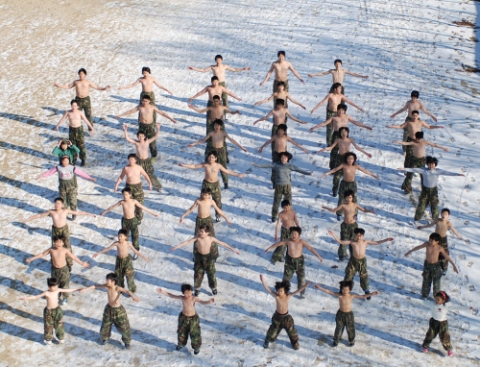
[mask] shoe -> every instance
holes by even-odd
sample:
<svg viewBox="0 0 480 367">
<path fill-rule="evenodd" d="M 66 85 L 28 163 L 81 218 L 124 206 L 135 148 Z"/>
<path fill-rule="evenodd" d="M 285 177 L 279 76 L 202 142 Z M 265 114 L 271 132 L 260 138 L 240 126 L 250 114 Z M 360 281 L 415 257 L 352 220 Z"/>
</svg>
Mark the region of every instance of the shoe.
<svg viewBox="0 0 480 367">
<path fill-rule="evenodd" d="M 349 347 L 353 347 L 355 344 L 355 342 L 350 342 L 349 345 Z"/>
<path fill-rule="evenodd" d="M 138 255 L 135 253 L 134 253 L 132 258 L 133 260 L 137 260 L 138 259 Z"/>
<path fill-rule="evenodd" d="M 304 293 L 300 293 L 299 298 L 301 299 L 305 299 L 306 297 Z"/>
<path fill-rule="evenodd" d="M 423 353 L 427 353 L 428 352 L 428 348 L 424 347 L 423 346 L 422 351 Z"/>
<path fill-rule="evenodd" d="M 138 219 L 137 226 L 141 225 L 141 222 L 143 221 L 139 220 Z"/>
<path fill-rule="evenodd" d="M 229 158 L 227 156 L 226 163 L 229 164 L 230 163 Z"/>
<path fill-rule="evenodd" d="M 217 295 L 218 292 L 217 289 L 212 289 L 212 293 L 213 295 Z"/>
<path fill-rule="evenodd" d="M 217 223 L 221 221 L 221 217 L 217 215 L 216 215 L 215 219 Z"/>
<path fill-rule="evenodd" d="M 194 292 L 194 296 L 197 297 L 199 295 L 199 291 L 197 288 Z"/>
<path fill-rule="evenodd" d="M 72 221 L 75 221 L 77 217 L 77 215 L 73 215 L 72 217 Z"/>
<path fill-rule="evenodd" d="M 64 340 L 62 339 L 61 341 L 60 339 L 58 340 L 59 344 L 64 344 Z"/>
<path fill-rule="evenodd" d="M 281 262 L 284 262 L 285 260 L 286 259 L 282 258 L 277 261 Z"/>
<path fill-rule="evenodd" d="M 62 306 L 68 306 L 68 300 L 67 299 L 63 299 L 62 304 Z"/>
<path fill-rule="evenodd" d="M 104 345 L 106 345 L 108 343 L 108 339 L 104 340 L 102 340 L 101 344 Z"/>
<path fill-rule="evenodd" d="M 294 350 L 299 350 L 300 348 L 300 344 L 297 342 L 296 344 L 292 346 Z"/>
<path fill-rule="evenodd" d="M 339 215 L 337 215 L 337 221 L 341 221 L 341 216 Z"/>
<path fill-rule="evenodd" d="M 372 293 L 368 290 L 366 291 L 365 292 L 366 295 Z M 371 296 L 366 298 L 367 300 L 371 300 Z"/>
<path fill-rule="evenodd" d="M 346 257 L 339 257 L 339 261 L 345 261 L 346 259 Z"/>
<path fill-rule="evenodd" d="M 44 341 L 45 345 L 52 345 L 52 341 L 50 339 L 49 341 L 45 340 Z"/>
<path fill-rule="evenodd" d="M 183 347 L 184 346 L 177 345 L 175 349 L 176 351 L 180 351 Z"/>
<path fill-rule="evenodd" d="M 229 186 L 228 187 L 228 183 L 225 183 L 224 185 L 224 189 L 227 190 L 228 190 Z"/>
<path fill-rule="evenodd" d="M 268 349 L 269 345 L 269 341 L 267 340 L 265 340 L 263 346 L 264 349 Z"/>
<path fill-rule="evenodd" d="M 125 349 L 128 349 L 126 350 L 130 349 L 130 344 L 125 344 Z"/>
<path fill-rule="evenodd" d="M 454 353 L 453 350 L 449 350 L 451 351 L 448 351 L 448 356 L 451 357 L 455 354 Z"/>
<path fill-rule="evenodd" d="M 81 160 L 81 165 L 83 168 L 86 164 L 86 160 Z"/>
<path fill-rule="evenodd" d="M 277 217 L 272 217 L 271 222 L 274 223 L 277 221 Z"/>
<path fill-rule="evenodd" d="M 443 270 L 441 274 L 442 276 L 446 276 L 447 274 L 447 270 Z"/>
<path fill-rule="evenodd" d="M 277 261 L 273 260 L 270 260 L 273 265 L 275 265 Z"/>
<path fill-rule="evenodd" d="M 331 194 L 333 197 L 337 197 L 337 193 L 332 191 Z"/>
<path fill-rule="evenodd" d="M 194 351 L 194 355 L 198 355 L 200 353 L 200 349 L 195 349 Z"/>
<path fill-rule="evenodd" d="M 333 342 L 332 345 L 332 347 L 337 347 L 338 345 L 338 343 L 337 342 Z"/>
</svg>

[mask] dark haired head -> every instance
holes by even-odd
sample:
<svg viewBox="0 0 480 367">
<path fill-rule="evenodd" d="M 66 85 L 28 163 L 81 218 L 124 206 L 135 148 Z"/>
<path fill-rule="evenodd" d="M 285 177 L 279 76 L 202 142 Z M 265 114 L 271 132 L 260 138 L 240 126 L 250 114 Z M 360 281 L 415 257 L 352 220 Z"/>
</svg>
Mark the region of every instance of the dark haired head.
<svg viewBox="0 0 480 367">
<path fill-rule="evenodd" d="M 420 95 L 418 91 L 415 90 L 411 92 L 411 97 L 418 98 L 419 98 L 419 94 Z"/>
<path fill-rule="evenodd" d="M 418 139 L 423 139 L 424 137 L 424 133 L 421 131 L 415 133 L 415 138 Z"/>
<path fill-rule="evenodd" d="M 184 291 L 193 291 L 193 287 L 189 284 L 185 283 L 181 285 L 181 292 L 184 293 L 186 292 Z"/>
<path fill-rule="evenodd" d="M 299 227 L 293 226 L 295 227 L 291 227 L 289 228 L 290 234 L 293 232 L 297 232 L 300 236 L 302 232 L 302 229 Z"/>
<path fill-rule="evenodd" d="M 277 87 L 283 86 L 283 87 L 287 86 L 284 84 L 286 83 L 282 81 L 277 83 Z"/>
<path fill-rule="evenodd" d="M 286 52 L 284 51 L 278 51 L 277 56 L 278 58 L 281 54 L 282 55 L 285 57 L 286 56 Z"/>
<path fill-rule="evenodd" d="M 199 227 L 199 231 L 202 230 L 203 230 L 207 233 L 210 233 L 210 226 L 208 225 L 202 225 L 200 226 Z"/>
<path fill-rule="evenodd" d="M 414 110 L 410 113 L 413 115 L 416 115 L 414 114 L 419 115 L 419 111 L 418 110 Z"/>
<path fill-rule="evenodd" d="M 213 100 L 220 100 L 220 96 L 218 95 L 214 95 L 213 98 Z"/>
<path fill-rule="evenodd" d="M 447 208 L 443 208 L 441 212 L 441 213 L 446 212 L 450 215 L 450 210 Z"/>
<path fill-rule="evenodd" d="M 151 74 L 151 69 L 148 67 L 142 67 L 142 74 L 145 72 L 149 72 L 147 73 Z"/>
<path fill-rule="evenodd" d="M 334 65 L 336 65 L 337 62 L 340 62 L 338 63 L 343 64 L 341 59 L 337 59 L 334 61 Z"/>
<path fill-rule="evenodd" d="M 58 236 L 54 236 L 52 240 L 53 240 L 53 244 L 54 243 L 58 241 L 63 241 L 61 242 L 65 243 L 65 236 L 63 235 L 56 235 Z"/>
<path fill-rule="evenodd" d="M 83 73 L 86 75 L 87 75 L 87 72 L 85 68 L 81 68 L 78 70 L 78 74 Z"/>
<path fill-rule="evenodd" d="M 148 95 L 146 94 L 142 96 L 142 100 L 145 100 L 143 99 L 150 101 L 151 101 L 151 97 Z"/>
<path fill-rule="evenodd" d="M 214 120 L 214 125 L 219 125 L 220 127 L 224 125 L 223 121 L 221 119 L 218 119 Z"/>
<path fill-rule="evenodd" d="M 365 230 L 361 228 L 355 228 L 354 230 L 354 234 L 358 234 L 365 235 Z"/>
<path fill-rule="evenodd" d="M 129 187 L 124 187 L 126 188 L 122 189 L 122 193 L 123 193 L 125 192 L 130 194 L 131 196 L 132 192 L 132 189 Z"/>
<path fill-rule="evenodd" d="M 287 125 L 285 124 L 280 124 L 279 126 L 278 124 L 277 131 L 279 130 L 283 130 L 285 133 L 287 130 Z"/>
<path fill-rule="evenodd" d="M 78 105 L 78 101 L 76 99 L 72 99 L 70 103 L 70 105 L 74 105 L 72 104 L 74 103 Z"/>
<path fill-rule="evenodd" d="M 118 281 L 118 277 L 116 273 L 110 273 L 106 275 L 106 279 L 109 280 L 114 281 L 116 285 Z"/>
<path fill-rule="evenodd" d="M 208 159 L 212 154 L 215 158 L 219 159 L 218 158 L 218 155 L 216 151 L 213 150 L 209 152 L 207 156 Z"/>
<path fill-rule="evenodd" d="M 130 153 L 132 154 L 129 154 L 127 159 L 130 160 L 128 159 L 133 158 L 137 161 L 138 161 L 138 159 L 136 155 L 137 154 Z"/>
<path fill-rule="evenodd" d="M 354 191 L 352 190 L 347 190 L 344 192 L 344 196 L 345 198 L 349 196 L 350 196 L 354 197 L 355 195 Z"/>
<path fill-rule="evenodd" d="M 208 188 L 202 188 L 201 193 L 202 194 L 211 194 L 212 192 L 212 190 L 211 189 L 207 187 Z"/>
<path fill-rule="evenodd" d="M 338 132 L 340 137 L 342 137 L 342 132 L 345 131 L 347 132 L 347 138 L 349 135 L 349 128 L 347 127 L 341 127 Z"/>
<path fill-rule="evenodd" d="M 290 282 L 288 281 L 280 281 L 282 282 L 277 282 L 275 283 L 275 287 L 276 291 L 277 291 L 282 288 L 283 288 L 286 294 L 288 294 L 290 291 Z"/>
<path fill-rule="evenodd" d="M 289 200 L 283 200 L 281 203 L 281 207 L 283 208 L 292 204 L 290 202 Z"/>
<path fill-rule="evenodd" d="M 57 198 L 53 201 L 55 202 L 60 201 L 58 202 L 64 203 L 64 202 L 63 198 Z"/>
<path fill-rule="evenodd" d="M 333 90 L 336 90 L 337 88 L 342 86 L 341 83 L 334 83 L 332 87 Z"/>
<path fill-rule="evenodd" d="M 124 229 L 120 229 L 118 232 L 118 235 L 122 234 L 123 235 L 128 238 L 128 230 Z"/>
<path fill-rule="evenodd" d="M 441 235 L 437 233 L 433 233 L 429 236 L 429 240 L 437 242 L 440 242 L 441 240 Z"/>
<path fill-rule="evenodd" d="M 216 76 L 212 76 L 211 79 L 212 84 L 213 82 L 213 81 L 217 80 L 218 82 L 219 78 Z"/>
<path fill-rule="evenodd" d="M 353 162 L 355 165 L 357 158 L 356 154 L 352 152 L 349 152 L 344 155 L 344 163 L 347 163 L 348 158 L 351 156 L 354 158 L 354 162 Z"/>
<path fill-rule="evenodd" d="M 444 303 L 446 303 L 450 301 L 450 298 L 447 293 L 443 291 L 440 291 L 436 293 L 435 297 L 441 297 L 444 301 Z"/>
<path fill-rule="evenodd" d="M 147 138 L 146 133 L 144 131 L 140 130 L 138 130 L 136 136 L 137 134 L 137 139 L 140 135 L 144 135 L 145 139 Z"/>
<path fill-rule="evenodd" d="M 438 159 L 434 157 L 428 156 L 426 158 L 426 164 L 428 165 L 432 163 L 436 166 L 438 165 Z"/>
<path fill-rule="evenodd" d="M 279 158 L 280 160 L 282 156 L 286 156 L 288 161 L 290 161 L 293 157 L 291 153 L 287 152 L 282 152 L 280 153 L 279 154 Z"/>
<path fill-rule="evenodd" d="M 342 293 L 342 289 L 346 287 L 348 287 L 350 291 L 354 288 L 353 287 L 354 284 L 352 280 L 350 281 L 346 281 L 344 280 L 339 282 L 340 286 L 340 293 Z"/>
<path fill-rule="evenodd" d="M 223 60 L 223 59 L 222 55 L 217 55 L 215 56 L 215 60 L 216 62 L 218 58 L 219 59 Z"/>
<path fill-rule="evenodd" d="M 348 107 L 347 106 L 346 104 L 342 103 L 337 106 L 337 110 L 344 110 L 346 112 Z"/>
<path fill-rule="evenodd" d="M 47 283 L 48 287 L 50 287 L 58 285 L 58 281 L 57 278 L 53 277 L 49 278 L 47 278 Z"/>
<path fill-rule="evenodd" d="M 275 104 L 276 106 L 280 105 L 284 106 L 285 105 L 285 101 L 282 99 L 276 99 Z"/>
</svg>

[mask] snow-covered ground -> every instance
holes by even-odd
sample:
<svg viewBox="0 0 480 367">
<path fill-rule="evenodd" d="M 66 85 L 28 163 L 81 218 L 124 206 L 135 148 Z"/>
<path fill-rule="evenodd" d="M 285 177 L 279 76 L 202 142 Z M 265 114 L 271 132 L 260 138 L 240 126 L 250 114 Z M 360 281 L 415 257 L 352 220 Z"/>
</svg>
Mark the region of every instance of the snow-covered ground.
<svg viewBox="0 0 480 367">
<path fill-rule="evenodd" d="M 479 279 L 478 226 L 480 213 L 478 153 L 479 121 L 479 76 L 463 72 L 461 64 L 475 66 L 474 29 L 451 24 L 463 18 L 475 22 L 479 2 L 433 0 L 245 1 L 182 0 L 160 1 L 49 1 L 28 0 L 0 4 L 0 85 L 1 181 L 0 215 L 2 227 L 0 246 L 0 365 L 185 366 L 431 366 L 446 362 L 452 366 L 480 365 Z M 360 204 L 376 210 L 377 216 L 359 214 L 359 222 L 372 240 L 393 236 L 395 242 L 367 250 L 371 288 L 382 293 L 370 301 L 354 302 L 357 336 L 355 348 L 330 348 L 339 301 L 310 287 L 305 300 L 294 298 L 289 306 L 300 335 L 301 350 L 293 351 L 284 331 L 267 351 L 261 346 L 276 305 L 259 282 L 259 274 L 265 274 L 270 285 L 282 277 L 283 266 L 272 266 L 263 251 L 273 242 L 274 225 L 270 223 L 272 193 L 267 170 L 252 169 L 251 162 L 269 161 L 269 150 L 260 155 L 255 150 L 270 137 L 270 121 L 252 127 L 252 122 L 267 113 L 271 104 L 253 108 L 253 103 L 270 95 L 271 83 L 258 87 L 280 48 L 307 82 L 304 86 L 290 75 L 290 93 L 310 110 L 327 94 L 331 77 L 307 79 L 307 74 L 330 69 L 335 58 L 342 58 L 345 68 L 370 76 L 367 81 L 346 76 L 346 95 L 366 110 L 363 114 L 350 107 L 352 116 L 374 127 L 373 133 L 353 126 L 351 135 L 374 156 L 371 160 L 360 154 L 360 164 L 380 176 L 379 182 L 363 175 L 358 176 Z M 50 268 L 47 258 L 26 266 L 24 259 L 49 247 L 50 221 L 46 219 L 22 225 L 22 219 L 52 207 L 52 200 L 58 196 L 56 176 L 36 182 L 35 177 L 56 162 L 50 153 L 58 139 L 66 136 L 67 129 L 52 130 L 75 94 L 52 87 L 54 82 L 71 83 L 80 67 L 86 68 L 93 83 L 113 86 L 109 92 L 91 91 L 97 134 L 87 138 L 88 166 L 85 170 L 98 179 L 97 184 L 79 180 L 79 209 L 99 213 L 121 198 L 111 189 L 132 148 L 123 140 L 122 123 L 127 122 L 133 135 L 136 117 L 118 122 L 111 117 L 136 105 L 140 89 L 117 91 L 116 87 L 134 82 L 143 66 L 150 66 L 154 76 L 175 93 L 171 96 L 157 92 L 157 105 L 180 122 L 175 126 L 164 119 L 159 145 L 161 157 L 154 165 L 167 193 L 147 192 L 145 206 L 162 213 L 159 219 L 146 215 L 141 228 L 141 247 L 152 263 L 135 262 L 139 303 L 123 298 L 135 338 L 130 351 L 123 350 L 118 333 L 114 330 L 111 344 L 100 347 L 98 333 L 106 297 L 102 291 L 73 296 L 65 311 L 66 345 L 43 346 L 43 301 L 21 302 L 16 298 L 45 290 Z M 194 357 L 190 347 L 175 353 L 177 317 L 181 304 L 155 293 L 156 286 L 177 293 L 182 282 L 193 282 L 191 247 L 170 254 L 170 248 L 193 235 L 194 214 L 181 226 L 178 219 L 198 195 L 203 173 L 178 167 L 177 162 L 199 162 L 203 156 L 203 146 L 187 150 L 184 146 L 204 135 L 204 117 L 187 108 L 186 100 L 209 83 L 210 75 L 187 71 L 187 66 L 208 66 L 218 52 L 230 66 L 251 66 L 251 71 L 227 75 L 228 87 L 244 101 L 230 103 L 243 114 L 231 117 L 227 128 L 231 135 L 250 150 L 246 154 L 237 149 L 230 151 L 230 169 L 249 173 L 245 179 L 231 178 L 230 190 L 222 192 L 224 209 L 235 224 L 216 224 L 217 237 L 241 250 L 239 257 L 223 250 L 217 263 L 218 293 L 215 304 L 197 308 L 202 324 L 203 347 L 200 355 Z M 420 91 L 423 100 L 446 129 L 425 131 L 426 139 L 451 147 L 450 153 L 434 150 L 442 168 L 467 175 L 440 179 L 440 205 L 451 208 L 453 223 L 469 244 L 450 237 L 451 252 L 461 274 L 447 273 L 442 286 L 453 298 L 449 324 L 456 356 L 448 360 L 437 338 L 432 345 L 432 352 L 424 355 L 419 350 L 431 316 L 419 297 L 423 251 L 404 259 L 403 253 L 427 239 L 429 230 L 419 231 L 410 226 L 415 207 L 400 191 L 402 177 L 395 169 L 403 164 L 402 150 L 390 142 L 400 138 L 401 131 L 386 129 L 391 114 L 401 108 L 414 88 Z M 317 249 L 325 261 L 321 264 L 310 254 L 306 254 L 307 279 L 335 290 L 343 277 L 345 263 L 339 264 L 336 257 L 337 246 L 325 232 L 340 229 L 333 215 L 320 209 L 321 205 L 333 205 L 337 202 L 330 196 L 331 178 L 319 179 L 328 168 L 328 154 L 314 154 L 324 142 L 324 132 L 309 134 L 308 129 L 324 118 L 324 107 L 312 116 L 292 104 L 291 114 L 309 122 L 308 126 L 289 121 L 289 134 L 313 153 L 308 156 L 292 148 L 295 164 L 315 172 L 313 177 L 293 175 L 294 205 L 304 229 L 303 237 Z M 111 243 L 121 223 L 119 211 L 97 219 L 81 217 L 69 224 L 75 253 L 92 264 L 86 271 L 74 266 L 71 287 L 87 286 L 104 280 L 105 275 L 114 269 L 114 251 L 93 260 L 91 255 Z M 205 279 L 201 297 L 208 297 Z M 392 123 L 402 124 L 404 117 L 399 116 Z M 205 98 L 200 98 L 195 105 L 204 106 Z M 357 277 L 354 291 L 361 291 Z M 418 196 L 418 178 L 414 187 Z"/>
</svg>

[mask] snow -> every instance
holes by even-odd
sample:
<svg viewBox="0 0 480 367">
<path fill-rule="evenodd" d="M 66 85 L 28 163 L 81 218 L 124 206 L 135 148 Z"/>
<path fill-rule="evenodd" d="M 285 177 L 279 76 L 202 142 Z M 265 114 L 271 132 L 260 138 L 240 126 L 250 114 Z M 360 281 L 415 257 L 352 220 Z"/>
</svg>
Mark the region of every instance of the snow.
<svg viewBox="0 0 480 367">
<path fill-rule="evenodd" d="M 451 23 L 464 18 L 475 22 L 479 2 L 465 1 L 404 0 L 352 1 L 214 1 L 210 0 L 130 1 L 66 0 L 52 3 L 30 0 L 1 4 L 0 25 L 1 93 L 0 97 L 1 167 L 0 297 L 0 366 L 42 365 L 141 366 L 329 366 L 352 365 L 384 366 L 439 365 L 445 355 L 437 337 L 429 354 L 419 352 L 430 314 L 419 298 L 424 253 L 402 254 L 425 240 L 430 232 L 414 230 L 410 224 L 415 208 L 399 190 L 402 178 L 395 169 L 403 164 L 401 149 L 391 144 L 402 132 L 384 128 L 392 122 L 388 117 L 403 106 L 413 89 L 419 90 L 423 101 L 446 129 L 425 131 L 426 139 L 451 147 L 450 153 L 434 150 L 442 169 L 465 173 L 466 177 L 444 177 L 439 182 L 441 206 L 452 209 L 452 222 L 469 243 L 449 237 L 452 256 L 461 274 L 448 273 L 441 284 L 454 300 L 448 322 L 456 356 L 447 360 L 450 366 L 479 365 L 480 353 L 478 228 L 480 214 L 477 155 L 479 76 L 463 72 L 462 64 L 475 66 L 478 45 L 470 40 L 477 31 Z M 270 137 L 271 122 L 252 127 L 252 122 L 269 112 L 270 104 L 253 108 L 253 103 L 270 95 L 272 80 L 258 87 L 281 48 L 306 82 L 304 86 L 291 74 L 290 93 L 310 110 L 329 92 L 330 77 L 307 79 L 305 75 L 332 68 L 334 58 L 342 58 L 345 68 L 371 77 L 366 80 L 346 76 L 346 95 L 367 111 L 363 114 L 350 107 L 349 114 L 374 128 L 372 132 L 350 126 L 354 140 L 375 156 L 371 160 L 360 154 L 360 164 L 381 177 L 379 182 L 360 174 L 357 180 L 361 205 L 376 210 L 377 216 L 359 214 L 359 224 L 366 229 L 367 238 L 378 239 L 393 236 L 396 242 L 367 250 L 371 289 L 382 293 L 370 301 L 354 302 L 357 335 L 355 348 L 330 348 L 339 301 L 309 287 L 306 300 L 292 299 L 290 306 L 300 337 L 301 349 L 294 352 L 284 331 L 267 351 L 261 347 L 276 305 L 259 282 L 259 274 L 265 274 L 270 285 L 281 278 L 283 267 L 271 265 L 264 251 L 273 241 L 274 225 L 270 223 L 272 193 L 267 170 L 252 168 L 251 162 L 269 161 L 269 150 L 260 155 L 254 151 Z M 115 90 L 140 76 L 141 66 L 149 66 L 160 82 L 175 93 L 173 97 L 156 90 L 158 106 L 180 122 L 177 126 L 164 119 L 158 144 L 161 157 L 154 164 L 167 193 L 146 192 L 145 206 L 162 213 L 159 220 L 146 214 L 141 227 L 141 248 L 152 262 L 135 261 L 139 303 L 123 297 L 135 338 L 130 351 L 123 351 L 118 333 L 114 330 L 111 344 L 100 347 L 98 333 L 106 297 L 102 291 L 72 296 L 64 318 L 67 337 L 64 345 L 43 346 L 43 301 L 21 302 L 16 298 L 45 290 L 51 264 L 43 259 L 26 266 L 24 259 L 49 247 L 50 221 L 46 219 L 21 225 L 23 218 L 49 209 L 58 193 L 56 177 L 38 181 L 34 178 L 56 162 L 49 152 L 68 129 L 52 130 L 75 94 L 52 87 L 54 82 L 71 83 L 80 67 L 86 67 L 90 79 L 99 86 L 112 85 L 110 92 L 91 92 L 97 131 L 94 137 L 87 136 L 88 164 L 84 171 L 99 179 L 96 184 L 79 179 L 79 209 L 98 214 L 121 198 L 111 189 L 132 148 L 123 140 L 122 123 L 127 121 L 132 135 L 137 121 L 134 117 L 116 121 L 112 117 L 135 106 L 140 89 Z M 187 66 L 207 67 L 219 52 L 227 64 L 237 67 L 250 66 L 252 71 L 227 74 L 227 86 L 244 101 L 230 103 L 243 114 L 232 116 L 226 129 L 250 151 L 230 150 L 230 169 L 249 173 L 245 179 L 231 178 L 230 189 L 222 192 L 224 210 L 235 224 L 216 224 L 217 237 L 242 251 L 240 257 L 223 250 L 217 263 L 218 293 L 215 304 L 196 307 L 201 319 L 203 344 L 200 356 L 194 356 L 190 346 L 180 352 L 174 352 L 179 302 L 156 294 L 157 286 L 178 294 L 181 282 L 193 282 L 191 247 L 170 254 L 170 248 L 193 235 L 195 214 L 191 214 L 182 226 L 177 222 L 199 193 L 203 173 L 175 166 L 180 162 L 201 162 L 204 146 L 186 150 L 186 145 L 204 135 L 204 117 L 187 108 L 186 100 L 209 83 L 210 75 L 187 71 Z M 319 179 L 328 168 L 328 154 L 314 154 L 325 141 L 323 129 L 310 135 L 308 129 L 324 119 L 323 106 L 313 116 L 292 104 L 291 114 L 310 123 L 303 126 L 289 120 L 289 134 L 313 153 L 308 156 L 292 148 L 295 164 L 315 172 L 313 177 L 293 174 L 293 198 L 304 230 L 303 237 L 317 249 L 325 261 L 321 264 L 310 253 L 306 254 L 307 279 L 335 290 L 346 266 L 336 260 L 337 246 L 325 232 L 340 230 L 334 216 L 319 207 L 337 203 L 330 195 L 331 178 Z M 91 255 L 111 243 L 120 225 L 121 214 L 116 212 L 100 218 L 81 217 L 69 225 L 75 253 L 93 266 L 85 271 L 74 265 L 71 287 L 81 287 L 103 282 L 106 273 L 114 270 L 114 251 L 91 260 Z M 201 298 L 210 297 L 205 279 Z M 414 180 L 415 195 L 419 192 L 419 178 Z M 404 117 L 398 116 L 392 123 L 401 124 Z M 204 97 L 194 103 L 203 107 Z M 354 290 L 360 292 L 358 276 Z"/>
</svg>

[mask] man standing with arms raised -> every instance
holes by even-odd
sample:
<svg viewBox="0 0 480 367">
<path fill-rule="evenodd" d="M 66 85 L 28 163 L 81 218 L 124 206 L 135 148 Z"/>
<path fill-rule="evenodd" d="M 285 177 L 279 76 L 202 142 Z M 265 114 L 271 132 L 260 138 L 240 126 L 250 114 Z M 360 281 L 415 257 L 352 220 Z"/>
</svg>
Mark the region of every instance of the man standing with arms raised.
<svg viewBox="0 0 480 367">
<path fill-rule="evenodd" d="M 266 81 L 268 81 L 273 71 L 275 73 L 272 93 L 277 92 L 278 88 L 278 83 L 283 82 L 285 86 L 285 91 L 288 92 L 289 90 L 289 85 L 287 73 L 289 69 L 303 84 L 305 84 L 304 80 L 300 76 L 291 63 L 285 60 L 286 55 L 285 51 L 279 51 L 277 54 L 278 60 L 272 63 L 271 67 L 264 80 L 260 84 L 261 87 Z"/>
</svg>

